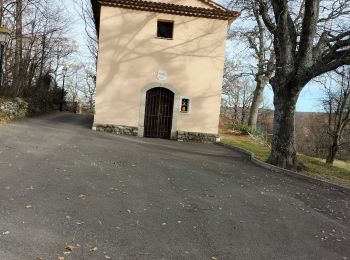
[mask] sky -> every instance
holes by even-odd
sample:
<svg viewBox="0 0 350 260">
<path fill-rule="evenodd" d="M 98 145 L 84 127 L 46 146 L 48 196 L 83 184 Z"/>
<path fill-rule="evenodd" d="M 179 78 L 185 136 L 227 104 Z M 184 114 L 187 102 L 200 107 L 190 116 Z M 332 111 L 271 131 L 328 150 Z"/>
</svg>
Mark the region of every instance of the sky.
<svg viewBox="0 0 350 260">
<path fill-rule="evenodd" d="M 80 0 L 55 0 L 58 1 L 62 4 L 65 9 L 70 22 L 71 26 L 69 29 L 69 35 L 71 39 L 76 41 L 79 47 L 78 53 L 79 54 L 75 57 L 82 60 L 86 59 L 90 59 L 89 58 L 88 50 L 86 46 L 86 38 L 85 34 L 84 23 L 80 16 L 79 17 L 80 7 Z M 86 1 L 88 0 L 83 0 Z"/>
<path fill-rule="evenodd" d="M 86 46 L 86 41 L 84 28 L 84 24 L 82 20 L 78 14 L 79 10 L 79 6 L 78 4 L 80 0 L 62 0 L 64 1 L 56 0 L 61 2 L 64 6 L 71 23 L 70 37 L 78 43 L 79 47 L 79 54 L 75 57 L 81 60 L 88 59 L 88 52 Z M 311 82 L 304 88 L 300 95 L 297 105 L 296 110 L 299 112 L 316 112 L 321 110 L 320 101 L 322 97 L 322 89 L 317 83 Z M 245 58 L 243 54 L 246 47 L 238 46 L 233 46 L 228 43 L 227 48 L 227 54 L 233 57 L 238 62 Z M 264 94 L 265 101 L 265 105 L 273 109 L 273 93 L 270 87 L 266 87 Z M 216 2 L 222 3 L 226 0 L 220 0 Z M 236 22 L 237 23 L 243 22 L 238 19 Z"/>
</svg>

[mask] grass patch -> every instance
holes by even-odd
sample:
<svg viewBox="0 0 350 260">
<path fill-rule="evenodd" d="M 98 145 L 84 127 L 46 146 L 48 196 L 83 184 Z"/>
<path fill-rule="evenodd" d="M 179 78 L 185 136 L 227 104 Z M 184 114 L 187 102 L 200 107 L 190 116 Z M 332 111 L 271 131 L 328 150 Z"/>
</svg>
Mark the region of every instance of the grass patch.
<svg viewBox="0 0 350 260">
<path fill-rule="evenodd" d="M 247 135 L 225 135 L 221 137 L 221 142 L 227 145 L 230 145 L 238 147 L 254 153 L 255 154 L 257 159 L 264 161 L 268 159 L 270 152 L 270 147 L 262 142 L 261 142 L 254 140 Z"/>
<path fill-rule="evenodd" d="M 302 154 L 298 154 L 298 160 L 306 166 L 307 170 L 303 170 L 301 173 L 318 179 L 325 180 L 335 183 L 350 186 L 350 170 L 345 167 L 339 167 L 339 165 L 344 165 L 348 167 L 348 163 L 339 161 L 336 162 L 334 166 L 328 165 L 320 159 L 307 156 Z M 264 161 L 267 161 L 270 153 L 270 148 L 267 144 L 262 141 L 252 139 L 252 138 L 247 135 L 223 135 L 221 138 L 221 142 L 225 144 L 241 148 L 249 151 L 255 154 L 257 159 Z"/>
</svg>

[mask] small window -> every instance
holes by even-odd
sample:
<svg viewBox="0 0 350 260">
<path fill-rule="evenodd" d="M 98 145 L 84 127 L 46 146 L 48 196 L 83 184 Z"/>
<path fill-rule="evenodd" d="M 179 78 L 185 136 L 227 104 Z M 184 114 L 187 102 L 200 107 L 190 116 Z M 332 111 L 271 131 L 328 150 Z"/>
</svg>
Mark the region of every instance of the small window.
<svg viewBox="0 0 350 260">
<path fill-rule="evenodd" d="M 189 99 L 187 98 L 182 98 L 181 103 L 181 112 L 184 113 L 188 113 L 189 111 Z"/>
<path fill-rule="evenodd" d="M 157 37 L 162 38 L 169 39 L 173 39 L 173 35 L 174 23 L 173 21 L 164 21 L 158 20 L 157 25 Z"/>
</svg>

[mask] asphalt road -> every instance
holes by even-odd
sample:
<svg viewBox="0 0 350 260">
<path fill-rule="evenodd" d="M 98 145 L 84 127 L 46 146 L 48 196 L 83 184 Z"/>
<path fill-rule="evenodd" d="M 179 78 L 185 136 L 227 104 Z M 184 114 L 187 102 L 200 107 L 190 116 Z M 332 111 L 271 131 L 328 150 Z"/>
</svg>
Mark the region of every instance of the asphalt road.
<svg viewBox="0 0 350 260">
<path fill-rule="evenodd" d="M 58 113 L 21 121 L 11 125 L 0 125 L 0 260 L 56 259 L 61 255 L 65 259 L 197 259 L 201 260 L 232 259 L 350 259 L 350 194 L 316 186 L 310 183 L 270 172 L 252 164 L 243 155 L 216 145 L 182 143 L 164 140 L 121 137 L 90 131 L 91 118 L 64 113 Z M 65 248 L 70 245 L 74 246 L 71 253 Z"/>
</svg>

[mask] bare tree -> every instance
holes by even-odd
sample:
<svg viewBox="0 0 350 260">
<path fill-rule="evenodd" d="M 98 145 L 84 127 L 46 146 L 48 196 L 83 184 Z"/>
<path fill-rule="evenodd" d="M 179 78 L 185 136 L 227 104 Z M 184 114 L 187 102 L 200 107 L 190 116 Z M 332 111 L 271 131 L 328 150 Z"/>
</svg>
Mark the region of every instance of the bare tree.
<svg viewBox="0 0 350 260">
<path fill-rule="evenodd" d="M 96 73 L 95 73 L 90 69 L 85 67 L 85 77 L 86 87 L 83 89 L 83 93 L 87 102 L 87 107 L 89 112 L 93 114 L 95 109 L 95 105 L 96 87 Z"/>
<path fill-rule="evenodd" d="M 350 26 L 348 22 L 350 5 L 348 0 L 339 0 L 335 1 L 319 0 L 289 1 L 285 0 L 260 0 L 259 11 L 265 25 L 273 37 L 274 50 L 276 57 L 276 74 L 271 78 L 270 83 L 274 92 L 274 125 L 271 154 L 269 158 L 270 163 L 281 167 L 294 169 L 298 167 L 294 131 L 294 117 L 296 104 L 300 93 L 307 83 L 316 77 L 350 63 Z"/>
<path fill-rule="evenodd" d="M 89 51 L 92 58 L 94 59 L 95 63 L 97 63 L 98 47 L 98 36 L 96 26 L 94 19 L 93 9 L 91 3 L 91 1 L 87 1 L 81 0 L 80 5 L 80 12 L 78 12 L 84 22 L 85 28 L 85 32 L 87 40 L 87 47 Z"/>
<path fill-rule="evenodd" d="M 247 74 L 252 73 L 256 84 L 251 104 L 248 123 L 252 129 L 256 129 L 259 109 L 263 101 L 263 96 L 265 87 L 268 83 L 274 72 L 274 53 L 272 47 L 272 39 L 265 26 L 259 13 L 260 4 L 258 0 L 232 0 L 229 5 L 242 10 L 241 19 L 245 25 L 241 28 L 235 28 L 231 33 L 231 37 L 238 37 L 246 41 L 249 47 L 252 51 L 251 55 L 249 55 L 252 60 L 256 62 L 256 67 L 252 68 L 252 72 L 246 72 Z"/>
<path fill-rule="evenodd" d="M 252 86 L 248 80 L 244 80 L 240 82 L 239 87 L 240 96 L 241 112 L 241 125 L 246 124 L 246 117 L 252 105 L 252 102 L 254 94 L 255 91 L 254 91 Z"/>
<path fill-rule="evenodd" d="M 15 94 L 16 95 L 20 94 L 18 92 L 21 88 L 21 82 L 22 54 L 22 11 L 23 13 L 22 4 L 22 0 L 16 0 L 15 22 L 15 39 L 16 43 L 15 48 L 15 55 L 14 70 L 13 85 L 16 91 Z"/>
<path fill-rule="evenodd" d="M 246 122 L 246 118 L 249 109 L 251 105 L 253 93 L 252 87 L 248 79 L 243 78 L 239 78 L 236 73 L 237 65 L 230 60 L 227 60 L 225 63 L 224 77 L 223 84 L 222 93 L 224 97 L 226 106 L 228 107 L 229 114 L 233 124 L 243 124 Z"/>
<path fill-rule="evenodd" d="M 45 96 L 49 92 L 54 95 L 60 93 L 57 84 L 57 72 L 62 65 L 64 59 L 67 59 L 76 49 L 71 48 L 58 54 L 58 49 L 63 49 L 59 46 L 73 45 L 71 41 L 68 41 L 67 33 L 69 29 L 69 23 L 65 16 L 63 8 L 53 0 L 2 0 L 0 3 L 1 11 L 0 9 L 2 25 L 10 29 L 10 39 L 6 47 L 4 63 L 3 83 L 0 90 L 0 95 L 9 96 L 18 96 L 26 98 L 34 102 L 44 102 L 35 94 L 39 87 L 41 93 Z M 41 84 L 50 81 L 50 84 Z M 58 100 L 52 97 L 51 101 Z"/>
<path fill-rule="evenodd" d="M 224 74 L 222 92 L 224 96 L 225 103 L 226 109 L 232 121 L 232 123 L 234 123 L 238 122 L 238 120 L 239 114 L 238 116 L 239 102 L 238 87 L 238 78 L 236 74 L 235 75 L 236 65 L 232 61 L 228 60 L 225 61 Z"/>
<path fill-rule="evenodd" d="M 344 140 L 344 134 L 346 127 L 350 125 L 350 69 L 347 73 L 344 71 L 337 76 L 341 78 L 336 83 L 338 83 L 338 87 L 330 86 L 325 86 L 325 97 L 322 101 L 325 110 L 328 116 L 328 126 L 327 132 L 329 136 L 329 141 L 328 152 L 326 160 L 327 163 L 332 165 L 339 150 L 341 150 L 350 140 Z"/>
<path fill-rule="evenodd" d="M 65 39 L 65 41 L 58 42 L 57 46 L 55 46 L 55 50 L 53 50 L 53 55 L 52 53 L 53 58 L 49 60 L 51 61 L 50 67 L 52 67 L 52 74 L 53 72 L 55 82 L 57 82 L 62 76 L 62 70 L 60 70 L 64 65 L 68 63 L 68 58 L 73 54 L 77 52 L 78 48 L 77 44 L 75 42 Z"/>
</svg>

